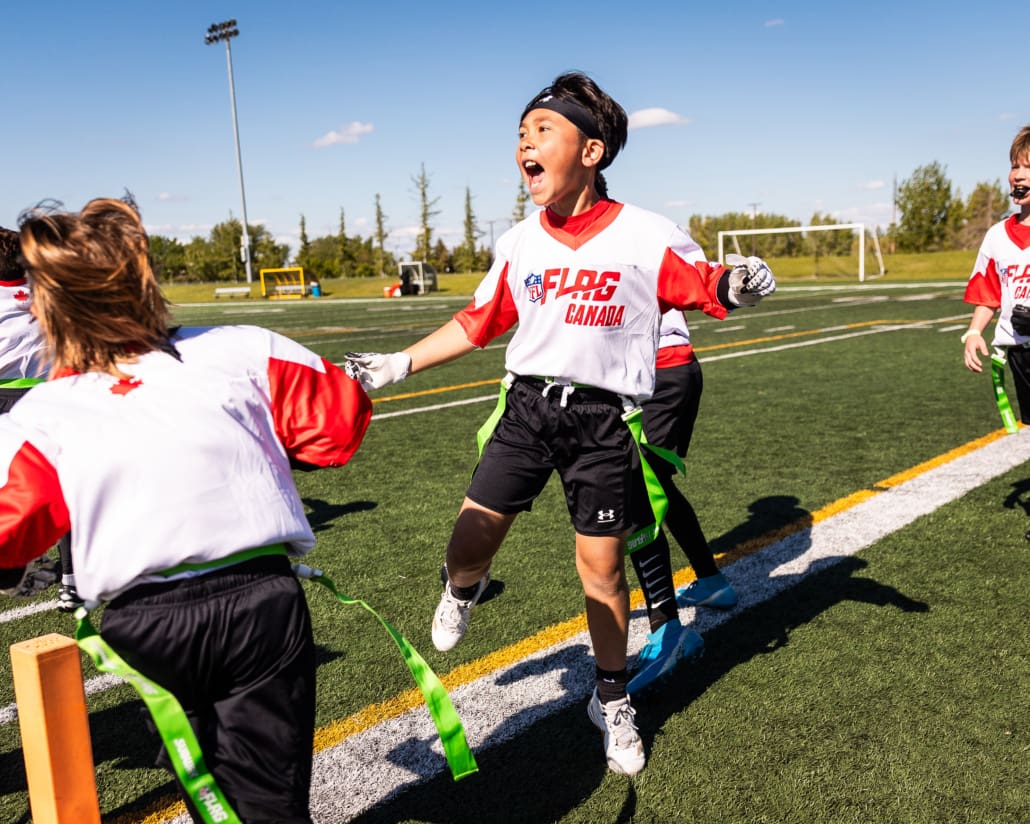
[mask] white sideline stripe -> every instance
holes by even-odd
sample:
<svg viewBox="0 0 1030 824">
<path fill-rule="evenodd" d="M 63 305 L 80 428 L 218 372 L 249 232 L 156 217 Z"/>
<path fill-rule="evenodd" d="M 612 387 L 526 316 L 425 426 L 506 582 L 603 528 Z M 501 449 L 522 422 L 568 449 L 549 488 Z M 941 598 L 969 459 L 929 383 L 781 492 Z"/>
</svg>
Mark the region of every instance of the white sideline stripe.
<svg viewBox="0 0 1030 824">
<path fill-rule="evenodd" d="M 681 609 L 681 621 L 700 631 L 708 630 L 794 586 L 809 575 L 828 568 L 990 480 L 1030 460 L 1030 430 L 1021 435 L 1007 436 L 892 488 L 724 568 L 740 595 L 739 606 L 728 612 Z M 447 769 L 435 730 L 423 706 L 350 737 L 315 756 L 310 810 L 316 823 L 346 821 L 412 786 L 426 781 Z M 450 692 L 464 725 L 470 745 L 478 752 L 514 737 L 534 723 L 562 709 L 585 701 L 594 686 L 589 634 L 585 632 Z M 629 650 L 632 655 L 642 648 L 648 627 L 645 610 L 639 608 L 631 618 Z M 188 818 L 179 816 L 174 824 L 188 824 Z M 597 758 L 602 758 L 599 736 Z"/>
<path fill-rule="evenodd" d="M 53 600 L 28 604 L 0 613 L 0 623 L 4 623 L 42 612 L 56 609 L 58 605 L 58 600 Z"/>
<path fill-rule="evenodd" d="M 387 413 L 378 413 L 373 415 L 373 420 L 377 421 L 400 416 L 449 408 L 492 400 L 496 401 L 498 397 L 498 393 L 496 392 L 490 395 L 475 397 L 452 402 L 444 403 Z"/>
</svg>

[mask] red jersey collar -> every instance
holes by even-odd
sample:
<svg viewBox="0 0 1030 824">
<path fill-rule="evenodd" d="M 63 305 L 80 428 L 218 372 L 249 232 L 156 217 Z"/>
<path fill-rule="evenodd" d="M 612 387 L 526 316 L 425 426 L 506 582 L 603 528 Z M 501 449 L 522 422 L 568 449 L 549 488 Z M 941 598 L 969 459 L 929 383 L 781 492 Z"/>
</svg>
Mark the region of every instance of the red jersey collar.
<svg viewBox="0 0 1030 824">
<path fill-rule="evenodd" d="M 1005 226 L 1007 234 L 1012 241 L 1014 243 L 1022 249 L 1030 248 L 1030 225 L 1024 225 L 1019 223 L 1020 214 L 1012 214 L 1006 221 Z"/>
<path fill-rule="evenodd" d="M 541 211 L 541 225 L 547 233 L 563 244 L 575 250 L 597 235 L 611 224 L 621 211 L 623 204 L 603 198 L 587 211 L 577 215 L 566 217 L 559 215 L 549 208 Z"/>
</svg>

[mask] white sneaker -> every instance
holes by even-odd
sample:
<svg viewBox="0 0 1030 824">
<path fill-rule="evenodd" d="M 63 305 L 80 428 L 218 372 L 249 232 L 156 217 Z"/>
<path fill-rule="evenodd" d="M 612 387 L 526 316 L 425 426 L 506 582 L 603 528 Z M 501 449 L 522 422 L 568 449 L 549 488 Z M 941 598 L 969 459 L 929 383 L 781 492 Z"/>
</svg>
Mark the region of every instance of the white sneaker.
<svg viewBox="0 0 1030 824">
<path fill-rule="evenodd" d="M 588 705 L 588 714 L 593 724 L 604 732 L 604 748 L 609 768 L 614 772 L 631 776 L 635 775 L 643 769 L 646 759 L 641 739 L 634 721 L 635 711 L 631 706 L 629 697 L 601 705 L 596 688 Z"/>
<path fill-rule="evenodd" d="M 489 584 L 490 576 L 489 570 L 478 583 L 474 596 L 465 602 L 451 595 L 449 584 L 445 582 L 443 595 L 434 615 L 432 626 L 432 639 L 435 646 L 439 651 L 449 651 L 458 644 L 465 634 L 471 609 L 478 601 Z"/>
</svg>

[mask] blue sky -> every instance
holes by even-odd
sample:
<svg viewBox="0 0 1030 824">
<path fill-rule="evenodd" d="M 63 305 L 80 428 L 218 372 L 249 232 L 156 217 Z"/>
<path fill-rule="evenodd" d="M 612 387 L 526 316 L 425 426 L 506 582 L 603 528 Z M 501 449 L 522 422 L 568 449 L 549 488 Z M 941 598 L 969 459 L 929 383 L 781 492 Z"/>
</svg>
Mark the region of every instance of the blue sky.
<svg viewBox="0 0 1030 824">
<path fill-rule="evenodd" d="M 1021 36 L 1030 24 L 1030 5 L 1024 0 L 978 4 L 872 2 L 856 5 L 806 2 L 615 2 L 520 4 L 473 2 L 194 2 L 130 3 L 97 1 L 10 4 L 4 11 L 3 85 L 8 121 L 1 135 L 0 225 L 13 226 L 20 210 L 50 197 L 75 210 L 91 197 L 133 191 L 149 231 L 186 240 L 241 212 L 224 45 L 203 43 L 209 24 L 236 17 L 241 35 L 231 42 L 248 217 L 296 249 L 301 213 L 310 237 L 335 232 L 342 207 L 349 234 L 371 235 L 375 195 L 379 193 L 394 251 L 411 251 L 419 214 L 414 179 L 423 163 L 436 204 L 435 233 L 451 246 L 461 239 L 466 186 L 486 243 L 508 226 L 518 189 L 514 153 L 518 117 L 528 99 L 562 70 L 589 72 L 641 124 L 607 174 L 611 195 L 686 223 L 690 215 L 758 210 L 806 222 L 816 210 L 846 221 L 889 224 L 893 185 L 924 164 L 937 161 L 964 196 L 980 181 L 1005 180 L 1011 138 L 1030 118 L 1030 90 L 1021 78 Z"/>
</svg>

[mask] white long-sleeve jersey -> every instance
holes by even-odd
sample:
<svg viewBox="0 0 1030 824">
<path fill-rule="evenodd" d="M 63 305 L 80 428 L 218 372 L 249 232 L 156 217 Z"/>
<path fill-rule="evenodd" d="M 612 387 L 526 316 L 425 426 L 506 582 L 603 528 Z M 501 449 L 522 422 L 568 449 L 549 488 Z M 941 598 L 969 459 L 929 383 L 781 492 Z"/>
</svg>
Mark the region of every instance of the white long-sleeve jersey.
<svg viewBox="0 0 1030 824">
<path fill-rule="evenodd" d="M 37 323 L 30 311 L 30 293 L 25 278 L 11 281 L 0 281 L 0 380 L 9 380 L 21 378 L 43 378 L 46 374 L 49 362 L 45 340 Z"/>
<path fill-rule="evenodd" d="M 55 377 L 31 390 L 0 422 L 0 566 L 12 569 L 41 554 L 70 529 L 77 590 L 86 600 L 108 600 L 137 583 L 166 579 L 158 574 L 180 564 L 217 561 L 241 550 L 283 542 L 296 554 L 305 554 L 315 542 L 291 473 L 290 458 L 318 466 L 344 465 L 360 444 L 371 416 L 371 403 L 359 384 L 337 368 L 295 342 L 264 329 L 242 326 L 181 329 L 172 340 L 182 360 L 162 352 L 150 352 L 123 367 L 131 381 L 96 372 Z"/>
</svg>

